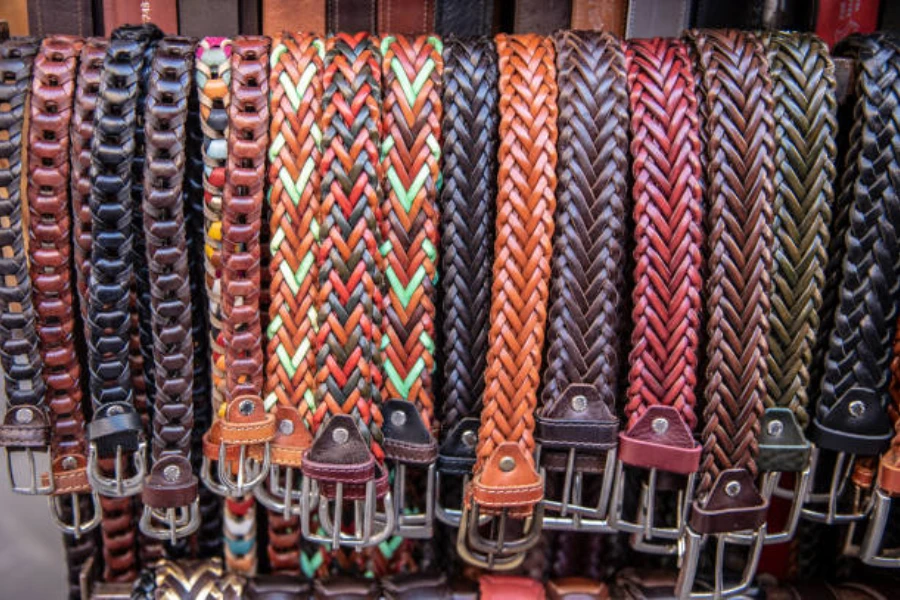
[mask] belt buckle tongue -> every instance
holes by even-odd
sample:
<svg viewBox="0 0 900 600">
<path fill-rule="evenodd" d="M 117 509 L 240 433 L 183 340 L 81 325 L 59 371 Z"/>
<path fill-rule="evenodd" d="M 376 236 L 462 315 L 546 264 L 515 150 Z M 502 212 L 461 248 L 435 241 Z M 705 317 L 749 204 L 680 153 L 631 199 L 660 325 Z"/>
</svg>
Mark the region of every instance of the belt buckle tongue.
<svg viewBox="0 0 900 600">
<path fill-rule="evenodd" d="M 271 464 L 271 443 L 276 433 L 276 420 L 274 415 L 266 412 L 260 396 L 246 395 L 237 397 L 227 404 L 224 419 L 216 420 L 204 440 L 204 454 L 200 477 L 208 489 L 221 496 L 239 498 L 251 492 L 267 478 Z"/>
<path fill-rule="evenodd" d="M 544 482 L 542 476 L 537 473 L 517 442 L 505 442 L 498 445 L 485 464 L 481 472 L 477 474 L 467 488 L 465 502 L 457 537 L 457 549 L 462 558 L 473 565 L 494 570 L 511 570 L 522 564 L 526 552 L 538 543 L 542 529 L 544 510 L 542 502 Z M 521 521 L 521 531 L 515 538 L 509 538 L 506 525 L 510 519 Z M 495 516 L 489 523 L 491 531 L 487 534 L 483 533 L 481 525 L 483 513 Z"/>
<path fill-rule="evenodd" d="M 142 490 L 143 512 L 139 524 L 141 532 L 154 539 L 167 540 L 174 544 L 180 538 L 186 537 L 196 532 L 200 525 L 200 518 L 197 477 L 193 475 L 190 462 L 181 455 L 162 456 L 153 466 Z"/>
<path fill-rule="evenodd" d="M 119 498 L 137 495 L 141 492 L 146 472 L 146 442 L 143 438 L 143 428 L 140 417 L 131 404 L 126 402 L 113 402 L 102 405 L 97 410 L 92 421 L 88 426 L 88 437 L 90 441 L 87 460 L 87 473 L 92 488 L 104 496 Z M 104 459 L 113 459 L 113 476 L 105 476 L 99 462 Z M 126 453 L 130 454 L 130 460 L 126 461 Z M 132 476 L 125 475 L 130 469 Z"/>
<path fill-rule="evenodd" d="M 550 530 L 594 532 L 614 532 L 606 521 L 613 484 L 617 453 L 617 437 L 619 422 L 596 388 L 590 385 L 572 384 L 557 398 L 546 406 L 537 420 L 537 444 L 536 461 L 545 480 L 548 473 L 564 472 L 561 496 L 555 499 L 544 497 L 542 504 L 544 510 L 543 527 Z M 586 497 L 592 479 L 599 479 L 599 490 L 591 502 Z M 563 452 L 566 459 L 561 460 Z"/>
<path fill-rule="evenodd" d="M 382 445 L 387 459 L 394 463 L 393 478 L 393 500 L 395 515 L 395 534 L 405 538 L 428 539 L 433 535 L 434 510 L 435 464 L 438 451 L 436 442 L 413 403 L 401 400 L 389 400 L 382 408 L 384 423 L 382 430 L 384 437 Z M 424 511 L 408 504 L 407 497 L 408 484 L 407 479 L 408 468 L 424 472 L 426 479 L 426 494 L 424 498 Z"/>
<path fill-rule="evenodd" d="M 767 530 L 763 541 L 765 545 L 783 543 L 793 539 L 801 516 L 804 500 L 807 496 L 812 480 L 811 475 L 815 468 L 815 455 L 812 451 L 812 445 L 806 439 L 794 414 L 789 408 L 774 407 L 766 409 L 761 421 L 761 431 L 759 439 L 759 452 L 757 464 L 761 472 L 761 494 L 768 503 L 774 495 L 789 500 L 791 504 L 786 523 L 780 531 Z M 749 544 L 754 541 L 754 535 L 735 533 L 728 536 L 729 543 Z M 796 473 L 794 486 L 790 489 L 779 486 L 782 474 L 789 472 Z"/>
<path fill-rule="evenodd" d="M 676 555 L 679 550 L 678 540 L 683 536 L 689 510 L 692 504 L 697 471 L 702 449 L 694 439 L 690 429 L 677 409 L 671 406 L 655 405 L 647 408 L 628 431 L 619 434 L 619 459 L 616 464 L 615 479 L 609 522 L 613 529 L 631 534 L 630 545 L 639 552 L 658 555 Z M 660 526 L 657 514 L 657 495 L 663 491 L 658 481 L 660 473 L 671 479 L 680 478 L 673 490 L 677 497 L 676 519 L 673 526 Z M 626 465 L 631 470 L 642 470 L 641 490 L 634 520 L 629 520 L 625 515 L 625 492 L 628 482 L 625 471 Z"/>
<path fill-rule="evenodd" d="M 50 516 L 62 533 L 74 536 L 77 539 L 94 529 L 100 524 L 101 514 L 99 494 L 91 489 L 87 473 L 87 458 L 82 455 L 71 454 L 59 456 L 54 460 L 52 473 L 54 493 L 49 497 Z M 81 501 L 86 494 L 91 500 L 91 507 L 88 513 L 88 519 L 84 518 Z M 64 502 L 67 497 L 70 503 Z"/>
<path fill-rule="evenodd" d="M 744 593 L 752 584 L 758 566 L 766 531 L 766 514 L 768 510 L 768 501 L 759 493 L 749 472 L 744 469 L 728 469 L 720 473 L 708 495 L 694 501 L 692 511 L 681 542 L 684 550 L 675 590 L 676 597 L 703 600 L 731 597 Z M 740 580 L 730 585 L 725 583 L 725 552 L 730 536 L 740 531 L 747 531 L 752 538 L 748 551 L 748 555 Z M 715 539 L 716 547 L 714 566 L 714 585 L 712 592 L 699 592 L 694 590 L 700 564 L 701 553 L 706 539 L 711 536 Z"/>
<path fill-rule="evenodd" d="M 872 566 L 894 568 L 900 567 L 900 547 L 890 548 L 884 548 L 884 539 L 886 527 L 889 523 L 894 499 L 900 496 L 900 450 L 892 448 L 883 455 L 879 467 L 877 485 L 872 498 L 872 507 L 866 530 L 858 550 L 858 555 L 862 562 Z"/>
<path fill-rule="evenodd" d="M 46 411 L 41 405 L 13 406 L 8 407 L 0 429 L 0 444 L 5 450 L 8 476 L 11 488 L 16 493 L 26 495 L 47 495 L 53 492 L 52 479 L 45 476 L 50 470 L 49 427 Z M 19 475 L 27 471 L 29 481 L 27 485 L 19 481 Z"/>
<path fill-rule="evenodd" d="M 302 496 L 302 475 L 300 471 L 303 453 L 309 448 L 312 442 L 312 437 L 297 409 L 293 407 L 279 406 L 274 412 L 277 425 L 277 431 L 271 446 L 271 462 L 268 478 L 265 484 L 255 487 L 253 491 L 255 498 L 268 509 L 281 514 L 286 520 L 292 515 L 299 515 Z M 317 494 L 312 501 L 317 502 Z"/>
<path fill-rule="evenodd" d="M 330 545 L 334 549 L 340 547 L 362 548 L 378 545 L 387 539 L 394 531 L 396 519 L 386 468 L 377 462 L 351 415 L 334 415 L 322 426 L 304 457 L 302 468 L 303 474 L 301 490 L 301 526 L 303 537 L 312 542 Z M 344 516 L 347 500 L 352 501 L 353 517 L 350 532 L 346 532 Z M 311 530 L 311 520 L 317 496 L 319 524 L 323 533 Z"/>
<path fill-rule="evenodd" d="M 472 470 L 476 462 L 476 450 L 480 421 L 476 418 L 465 418 L 455 425 L 441 445 L 437 460 L 434 488 L 435 515 L 438 520 L 451 527 L 459 527 L 462 519 L 465 491 L 469 484 Z M 451 490 L 442 487 L 442 479 L 459 478 L 461 482 L 458 491 L 455 487 Z M 457 491 L 459 503 L 450 504 L 451 496 L 456 496 Z M 486 524 L 490 517 L 483 519 Z"/>
<path fill-rule="evenodd" d="M 859 486 L 851 485 L 853 471 L 858 457 L 878 456 L 893 434 L 893 430 L 877 396 L 872 390 L 857 389 L 847 394 L 821 418 L 814 418 L 812 424 L 812 440 L 815 444 L 811 460 L 815 468 L 811 474 L 811 481 L 801 514 L 804 519 L 827 524 L 841 524 L 865 520 L 871 505 L 870 499 L 861 497 L 863 491 Z M 824 473 L 820 471 L 830 465 L 831 469 L 827 491 L 817 491 L 816 486 Z M 780 496 L 785 494 L 780 488 L 775 494 Z"/>
</svg>

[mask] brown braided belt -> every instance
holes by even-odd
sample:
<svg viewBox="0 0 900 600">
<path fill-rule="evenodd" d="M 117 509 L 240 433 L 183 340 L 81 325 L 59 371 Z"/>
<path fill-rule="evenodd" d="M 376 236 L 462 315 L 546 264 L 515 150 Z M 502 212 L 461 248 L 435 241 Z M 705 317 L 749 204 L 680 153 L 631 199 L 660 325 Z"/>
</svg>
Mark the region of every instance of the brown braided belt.
<svg viewBox="0 0 900 600">
<path fill-rule="evenodd" d="M 143 533 L 153 538 L 174 541 L 192 534 L 200 525 L 197 478 L 193 474 L 190 459 L 193 420 L 193 348 L 190 287 L 183 194 L 186 153 L 186 127 L 195 42 L 187 38 L 170 37 L 161 41 L 153 58 L 149 83 L 145 119 L 145 167 L 144 172 L 143 223 L 152 307 L 151 319 L 156 389 L 153 422 L 152 455 L 154 463 L 148 474 L 142 493 L 144 508 L 140 525 Z"/>
<path fill-rule="evenodd" d="M 620 435 L 620 452 L 610 523 L 615 529 L 632 533 L 631 544 L 640 551 L 673 554 L 678 548 L 671 541 L 683 535 L 686 513 L 690 506 L 701 449 L 692 437 L 697 421 L 695 410 L 699 363 L 703 221 L 700 127 L 697 96 L 687 46 L 677 39 L 629 40 L 626 49 L 631 115 L 635 256 L 629 386 L 625 413 L 630 427 Z M 627 483 L 623 466 L 649 473 L 640 482 L 639 500 L 633 520 L 627 520 L 623 514 Z M 660 491 L 675 492 L 675 522 L 665 522 L 657 513 Z M 664 544 L 652 544 L 653 537 Z"/>
<path fill-rule="evenodd" d="M 549 293 L 551 243 L 556 196 L 557 87 L 552 40 L 536 35 L 498 35 L 495 40 L 499 61 L 500 109 L 496 238 L 486 382 L 474 477 L 466 492 L 464 512 L 457 540 L 458 551 L 468 562 L 482 566 L 511 568 L 521 561 L 525 551 L 538 541 L 541 529 L 543 480 L 534 467 L 534 412 L 536 407 Z M 493 540 L 479 532 L 480 514 L 495 515 L 497 538 Z M 507 539 L 505 530 L 508 518 L 523 519 L 523 534 L 517 539 Z"/>
<path fill-rule="evenodd" d="M 735 31 L 693 31 L 685 34 L 694 57 L 705 125 L 703 139 L 706 149 L 709 250 L 707 293 L 708 325 L 706 403 L 703 414 L 701 475 L 687 530 L 684 561 L 677 583 L 677 595 L 691 594 L 699 564 L 700 550 L 706 535 L 715 535 L 719 544 L 725 544 L 721 534 L 743 530 L 757 530 L 741 581 L 726 589 L 719 571 L 725 568 L 720 559 L 716 564 L 715 594 L 737 594 L 751 583 L 759 555 L 768 502 L 758 493 L 755 483 L 759 422 L 766 391 L 768 345 L 767 338 L 771 288 L 774 151 L 771 86 L 763 46 L 756 36 Z"/>
<path fill-rule="evenodd" d="M 623 312 L 627 185 L 627 106 L 624 58 L 620 41 L 609 33 L 563 32 L 554 35 L 559 93 L 559 179 L 552 267 L 553 273 L 547 335 L 547 361 L 543 375 L 542 408 L 537 423 L 539 464 L 548 480 L 543 506 L 547 514 L 543 521 L 545 528 L 608 531 L 605 521 L 613 480 L 619 424 L 614 405 L 620 390 L 621 318 Z"/>
</svg>

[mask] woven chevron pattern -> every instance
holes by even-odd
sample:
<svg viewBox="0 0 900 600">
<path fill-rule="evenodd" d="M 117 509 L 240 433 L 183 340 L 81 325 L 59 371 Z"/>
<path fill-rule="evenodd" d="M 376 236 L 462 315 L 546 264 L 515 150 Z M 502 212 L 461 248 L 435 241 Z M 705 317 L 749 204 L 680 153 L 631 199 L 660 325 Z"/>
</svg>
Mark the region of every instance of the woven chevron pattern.
<svg viewBox="0 0 900 600">
<path fill-rule="evenodd" d="M 237 600 L 244 597 L 243 593 L 245 583 L 242 577 L 226 571 L 219 559 L 208 561 L 186 561 L 182 562 L 164 561 L 155 566 L 155 598 L 162 600 L 181 600 L 187 598 L 204 598 L 220 600 Z"/>
<path fill-rule="evenodd" d="M 322 131 L 323 156 L 321 164 L 322 195 L 319 262 L 319 329 L 316 340 L 317 360 L 315 429 L 331 414 L 351 414 L 379 461 L 384 459 L 380 446 L 382 416 L 380 410 L 380 336 L 382 289 L 379 218 L 381 208 L 380 167 L 381 57 L 376 42 L 364 34 L 339 34 L 327 39 L 325 56 Z"/>
<path fill-rule="evenodd" d="M 873 402 L 885 402 L 889 381 L 889 365 L 900 291 L 900 248 L 897 243 L 900 226 L 900 201 L 894 189 L 900 151 L 900 114 L 896 109 L 900 95 L 900 58 L 897 40 L 886 35 L 853 36 L 835 50 L 837 54 L 858 59 L 854 124 L 850 132 L 839 203 L 848 205 L 848 230 L 844 238 L 845 249 L 835 322 L 831 333 L 820 400 L 817 409 L 817 419 L 824 419 L 838 401 L 861 390 L 872 392 Z M 878 425 L 890 426 L 886 415 L 879 414 Z"/>
<path fill-rule="evenodd" d="M 579 32 L 561 32 L 554 36 L 560 93 L 559 98 L 559 181 L 552 266 L 553 272 L 547 341 L 547 360 L 542 398 L 545 406 L 563 394 L 571 384 L 588 384 L 597 387 L 599 400 L 613 407 L 619 392 L 621 343 L 620 338 L 624 296 L 625 268 L 627 143 L 628 109 L 625 82 L 625 66 L 621 43 L 610 34 Z"/>
<path fill-rule="evenodd" d="M 774 154 L 771 83 L 767 71 L 763 46 L 754 35 L 731 31 L 689 31 L 686 36 L 695 53 L 694 60 L 701 78 L 700 95 L 706 106 L 707 198 L 708 208 L 707 349 L 706 403 L 703 414 L 701 477 L 697 493 L 707 492 L 722 469 L 745 468 L 755 476 L 759 423 L 766 391 L 768 345 L 767 339 L 771 284 Z"/>
<path fill-rule="evenodd" d="M 803 428 L 808 422 L 809 366 L 819 327 L 826 264 L 837 149 L 835 138 L 837 130 L 834 69 L 824 43 L 813 35 L 771 33 L 764 36 L 773 88 L 776 153 L 776 177 L 775 182 L 772 310 L 770 315 L 769 348 L 766 406 L 786 406 L 792 409 Z"/>
<path fill-rule="evenodd" d="M 629 41 L 626 48 L 631 114 L 631 142 L 633 179 L 635 259 L 628 400 L 625 409 L 630 426 L 636 422 L 649 406 L 660 404 L 676 407 L 692 430 L 697 424 L 695 409 L 701 318 L 703 216 L 698 105 L 687 47 L 679 40 L 655 39 Z"/>
<path fill-rule="evenodd" d="M 384 102 L 382 120 L 384 135 L 381 152 L 384 198 L 382 206 L 382 252 L 386 284 L 382 325 L 383 377 L 382 397 L 402 399 L 415 403 L 427 428 L 432 428 L 434 415 L 434 393 L 431 379 L 435 368 L 436 289 L 439 215 L 437 197 L 440 180 L 440 155 L 442 44 L 438 38 L 427 36 L 411 37 L 391 36 L 382 39 Z"/>
<path fill-rule="evenodd" d="M 488 355 L 485 378 L 486 384 L 477 451 L 476 474 L 500 442 L 519 442 L 526 456 L 531 457 L 534 449 L 534 411 L 536 407 L 549 294 L 551 243 L 556 196 L 557 89 L 554 48 L 551 39 L 533 35 L 498 35 L 495 40 L 499 61 L 500 120 L 499 128 L 497 216 Z"/>
<path fill-rule="evenodd" d="M 496 189 L 497 107 L 497 59 L 492 41 L 486 38 L 468 41 L 448 38 L 444 48 L 442 149 L 441 232 L 442 336 L 443 377 L 441 390 L 442 428 L 447 432 L 463 417 L 478 414 L 482 400 L 489 323 L 494 214 L 493 203 Z"/>
</svg>

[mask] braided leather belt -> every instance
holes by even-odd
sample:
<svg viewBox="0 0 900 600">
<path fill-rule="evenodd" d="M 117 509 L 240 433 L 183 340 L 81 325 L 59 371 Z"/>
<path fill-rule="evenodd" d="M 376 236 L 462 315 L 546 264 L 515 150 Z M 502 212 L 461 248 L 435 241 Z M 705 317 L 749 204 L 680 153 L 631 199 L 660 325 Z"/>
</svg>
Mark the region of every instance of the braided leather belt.
<svg viewBox="0 0 900 600">
<path fill-rule="evenodd" d="M 441 227 L 442 335 L 443 376 L 441 390 L 443 413 L 441 428 L 444 434 L 437 462 L 434 491 L 436 517 L 450 526 L 460 526 L 462 491 L 467 487 L 476 456 L 478 420 L 485 384 L 484 373 L 487 353 L 493 254 L 494 199 L 497 182 L 497 59 L 493 42 L 488 38 L 463 40 L 450 37 L 444 44 L 442 151 Z M 461 478 L 461 486 L 454 480 L 442 490 L 441 480 Z"/>
<path fill-rule="evenodd" d="M 816 483 L 820 480 L 829 482 L 824 492 L 814 488 L 807 496 L 803 512 L 804 518 L 827 523 L 851 522 L 864 519 L 867 513 L 861 492 L 869 488 L 870 480 L 849 484 L 855 462 L 869 463 L 886 446 L 894 432 L 884 406 L 888 395 L 890 349 L 896 320 L 900 261 L 896 250 L 897 202 L 890 178 L 885 175 L 897 165 L 896 130 L 890 123 L 882 122 L 884 111 L 892 111 L 896 103 L 896 82 L 897 42 L 892 36 L 853 37 L 840 47 L 839 53 L 858 60 L 855 91 L 854 123 L 850 133 L 838 207 L 848 207 L 846 216 L 838 215 L 847 225 L 846 233 L 841 236 L 844 251 L 834 326 L 830 336 L 821 393 L 812 424 L 812 436 L 818 454 Z M 823 464 L 831 468 L 831 477 L 824 477 Z"/>
<path fill-rule="evenodd" d="M 0 145 L 0 191 L 0 276 L 0 359 L 2 363 L 7 404 L 0 429 L 0 444 L 5 449 L 10 484 L 14 492 L 22 494 L 49 494 L 53 491 L 52 482 L 40 480 L 50 470 L 49 441 L 50 419 L 45 401 L 45 387 L 39 350 L 23 227 L 22 171 L 23 135 L 33 62 L 39 46 L 38 40 L 27 38 L 3 42 L 0 46 L 0 70 L 3 76 L 0 86 L 0 129 L 3 133 Z M 27 471 L 28 483 L 20 482 L 15 473 Z"/>
<path fill-rule="evenodd" d="M 609 531 L 606 521 L 615 468 L 618 426 L 614 403 L 619 391 L 620 323 L 624 286 L 627 149 L 627 107 L 624 60 L 621 42 L 609 33 L 563 32 L 554 35 L 559 91 L 559 178 L 554 245 L 546 365 L 543 377 L 542 409 L 537 421 L 538 462 L 551 489 L 562 475 L 562 484 L 551 498 L 549 490 L 542 503 L 546 513 L 543 523 L 547 529 Z"/>
<path fill-rule="evenodd" d="M 144 484 L 142 497 L 144 508 L 140 526 L 143 533 L 153 538 L 175 540 L 191 534 L 199 528 L 198 483 L 190 462 L 191 438 L 193 426 L 193 348 L 191 302 L 183 189 L 186 157 L 188 101 L 195 44 L 190 39 L 172 37 L 161 41 L 154 55 L 148 89 L 145 122 L 145 155 L 143 217 L 152 311 L 153 362 L 159 384 L 156 388 L 152 448 L 153 465 Z"/>
<path fill-rule="evenodd" d="M 631 546 L 645 553 L 676 554 L 678 546 L 671 541 L 682 537 L 692 499 L 701 448 L 693 439 L 700 342 L 703 222 L 700 128 L 697 97 L 687 46 L 677 39 L 629 40 L 625 51 L 631 111 L 631 140 L 635 231 L 632 348 L 630 355 L 628 399 L 625 409 L 629 429 L 621 435 L 610 522 L 615 529 L 631 533 Z M 626 466 L 640 478 L 638 500 L 632 520 L 625 517 Z M 663 492 L 675 498 L 675 521 L 666 521 L 656 512 Z"/>
<path fill-rule="evenodd" d="M 692 31 L 686 34 L 697 69 L 705 128 L 709 247 L 707 298 L 708 324 L 706 403 L 703 416 L 701 472 L 696 497 L 684 537 L 684 556 L 676 587 L 678 597 L 719 597 L 743 592 L 752 582 L 762 546 L 768 502 L 758 493 L 755 483 L 759 424 L 766 388 L 771 272 L 774 134 L 772 89 L 762 45 L 756 35 L 731 31 Z M 737 583 L 727 586 L 723 579 L 725 534 L 743 530 L 754 531 L 744 572 Z M 717 541 L 714 591 L 707 593 L 693 592 L 703 542 L 711 534 Z"/>
<path fill-rule="evenodd" d="M 95 134 L 92 143 L 91 191 L 90 204 L 92 216 L 92 247 L 88 302 L 90 387 L 95 413 L 89 428 L 88 476 L 94 489 L 109 497 L 131 496 L 140 492 L 145 472 L 145 445 L 141 420 L 133 404 L 129 358 L 130 326 L 130 294 L 132 275 L 132 212 L 131 189 L 140 77 L 147 50 L 161 34 L 157 28 L 137 27 L 118 30 L 109 44 L 105 58 L 94 122 Z M 111 477 L 102 472 L 98 459 L 114 459 Z M 132 474 L 127 476 L 125 458 L 131 454 Z"/>
<path fill-rule="evenodd" d="M 69 215 L 69 126 L 72 119 L 78 57 L 82 47 L 81 39 L 68 36 L 55 36 L 45 39 L 35 60 L 34 71 L 31 128 L 29 138 L 29 176 L 28 195 L 31 268 L 37 326 L 47 399 L 50 410 L 52 471 L 43 483 L 54 488 L 50 504 L 52 517 L 63 532 L 78 537 L 96 527 L 100 520 L 99 496 L 91 491 L 86 471 L 87 455 L 82 397 L 81 366 L 76 354 L 74 300 L 71 280 L 72 262 L 71 231 L 72 221 Z M 80 510 L 88 500 L 93 504 L 85 518 Z"/>
<path fill-rule="evenodd" d="M 556 182 L 557 90 L 552 39 L 534 35 L 498 35 L 495 40 L 499 61 L 500 120 L 499 125 L 497 217 L 489 344 L 485 380 L 486 384 L 473 480 L 466 490 L 464 510 L 456 544 L 460 555 L 471 564 L 511 569 L 523 560 L 524 552 L 537 543 L 541 532 L 543 479 L 535 469 L 533 431 L 549 292 L 551 243 Z M 479 526 L 480 514 L 498 515 L 490 525 L 497 537 L 482 533 Z M 522 532 L 518 538 L 505 535 L 508 518 L 521 520 Z"/>
<path fill-rule="evenodd" d="M 266 485 L 255 487 L 254 494 L 269 510 L 269 557 L 274 573 L 299 573 L 301 562 L 299 556 L 300 528 L 297 516 L 300 500 L 300 470 L 302 454 L 310 445 L 315 402 L 315 333 L 318 324 L 315 303 L 318 280 L 316 253 L 318 246 L 315 223 L 319 211 L 321 143 L 319 124 L 321 113 L 323 43 L 312 34 L 285 34 L 273 48 L 270 78 L 272 120 L 270 124 L 269 181 L 271 272 L 268 336 L 268 361 L 266 371 L 266 408 L 276 415 L 278 431 L 272 445 L 272 466 Z"/>
<path fill-rule="evenodd" d="M 433 493 L 437 444 L 431 432 L 436 429 L 432 380 L 435 367 L 437 251 L 439 219 L 437 196 L 440 174 L 442 43 L 437 37 L 387 36 L 381 42 L 384 91 L 382 161 L 384 200 L 382 206 L 382 252 L 386 285 L 382 328 L 383 372 L 382 388 L 384 428 L 383 448 L 387 459 L 394 463 L 394 504 L 397 534 L 409 538 L 428 538 L 432 537 L 434 512 Z M 407 477 L 407 468 L 426 471 L 425 497 L 417 502 L 406 498 L 421 494 Z"/>
<path fill-rule="evenodd" d="M 811 446 L 802 432 L 809 420 L 807 411 L 810 364 L 818 332 L 828 246 L 836 152 L 836 84 L 833 65 L 823 42 L 812 35 L 773 33 L 762 37 L 768 52 L 775 104 L 776 183 L 771 308 L 768 342 L 769 347 L 766 406 L 760 427 L 758 466 L 763 473 L 762 494 L 768 500 L 777 488 L 782 472 L 796 472 L 794 488 L 780 490 L 779 495 L 792 501 L 785 525 L 779 531 L 766 531 L 765 544 L 790 540 L 795 534 L 803 502 L 812 480 Z"/>
</svg>

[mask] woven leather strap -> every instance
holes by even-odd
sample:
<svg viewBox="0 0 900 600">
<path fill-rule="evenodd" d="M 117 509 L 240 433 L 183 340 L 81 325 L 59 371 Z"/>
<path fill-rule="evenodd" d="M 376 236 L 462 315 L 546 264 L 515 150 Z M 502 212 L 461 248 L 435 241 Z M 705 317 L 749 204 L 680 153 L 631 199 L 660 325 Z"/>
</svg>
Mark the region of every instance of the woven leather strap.
<svg viewBox="0 0 900 600">
<path fill-rule="evenodd" d="M 824 44 L 813 35 L 771 33 L 764 36 L 773 88 L 776 150 L 775 161 L 776 168 L 774 209 L 775 219 L 770 327 L 768 335 L 769 350 L 766 407 L 789 407 L 793 412 L 804 429 L 809 422 L 808 405 L 809 367 L 819 328 L 834 189 L 837 126 L 834 69 Z"/>
<path fill-rule="evenodd" d="M 499 458 L 494 451 L 507 441 L 518 447 L 505 446 L 524 462 L 516 471 L 534 487 L 534 422 L 549 295 L 551 243 L 556 196 L 557 87 L 552 40 L 536 35 L 498 35 L 495 40 L 499 61 L 499 133 L 496 237 L 486 381 L 473 489 L 477 502 L 479 486 L 492 483 L 483 480 L 485 472 L 492 473 L 499 468 Z M 537 495 L 524 491 L 528 505 Z M 513 502 L 526 499 L 509 497 Z"/>
<path fill-rule="evenodd" d="M 268 336 L 268 359 L 266 371 L 266 408 L 297 411 L 303 427 L 310 431 L 315 410 L 315 333 L 317 328 L 316 297 L 318 285 L 316 254 L 318 247 L 316 220 L 320 205 L 321 115 L 323 42 L 311 34 L 284 34 L 272 50 L 270 79 L 272 120 L 270 124 L 269 181 L 271 272 Z M 299 574 L 301 565 L 299 554 L 300 530 L 298 517 L 285 518 L 274 510 L 268 515 L 269 533 L 268 555 L 274 573 Z M 273 456 L 273 462 L 295 467 L 299 462 Z M 290 444 L 291 456 L 306 449 Z M 285 438 L 296 441 L 299 434 L 295 432 Z M 308 436 L 298 438 L 308 445 Z"/>
<path fill-rule="evenodd" d="M 382 398 L 386 400 L 398 399 L 413 402 L 427 431 L 435 430 L 432 378 L 435 367 L 437 253 L 439 218 L 437 195 L 440 176 L 441 76 L 443 68 L 442 43 L 435 37 L 388 36 L 381 40 L 384 88 L 382 162 L 384 200 L 382 206 L 382 221 L 384 272 L 387 284 L 384 303 L 381 347 L 384 353 Z"/>
<path fill-rule="evenodd" d="M 702 437 L 703 451 L 698 496 L 707 494 L 721 471 L 740 467 L 755 477 L 760 415 L 763 409 L 768 349 L 767 340 L 771 265 L 774 150 L 771 85 L 761 44 L 755 36 L 734 31 L 693 31 L 685 34 L 694 54 L 694 65 L 699 79 L 698 94 L 702 99 L 707 178 L 708 229 L 707 330 L 708 335 L 706 399 Z"/>
<path fill-rule="evenodd" d="M 193 350 L 190 282 L 185 224 L 184 187 L 187 135 L 188 101 L 195 43 L 187 38 L 170 37 L 161 41 L 152 62 L 145 116 L 145 169 L 143 175 L 143 222 L 152 311 L 151 318 L 155 378 L 159 383 L 156 391 L 153 418 L 152 456 L 155 463 L 145 486 L 143 500 L 149 506 L 164 508 L 189 505 L 197 496 L 197 480 L 192 474 L 190 461 L 193 423 Z"/>
<path fill-rule="evenodd" d="M 900 140 L 893 116 L 900 92 L 897 42 L 888 35 L 854 36 L 836 49 L 837 53 L 857 59 L 856 102 L 838 205 L 848 205 L 848 230 L 843 239 L 845 248 L 835 321 L 830 337 L 821 394 L 813 422 L 813 436 L 819 447 L 862 455 L 875 455 L 884 447 L 893 432 L 885 407 L 889 381 L 888 368 L 896 318 L 900 275 L 900 251 L 897 247 L 897 231 L 900 226 L 900 207 L 890 174 L 897 169 Z"/>
<path fill-rule="evenodd" d="M 0 201 L 0 318 L 0 363 L 3 369 L 7 405 L 0 430 L 0 444 L 10 452 L 19 449 L 42 451 L 48 446 L 49 419 L 45 402 L 45 389 L 37 336 L 23 225 L 23 214 L 27 207 L 23 194 L 23 164 L 30 83 L 34 58 L 40 45 L 37 40 L 27 38 L 7 41 L 0 45 L 0 72 L 3 76 L 0 85 Z M 15 488 L 22 492 L 22 486 L 16 483 Z"/>
<path fill-rule="evenodd" d="M 560 32 L 554 36 L 559 89 L 559 180 L 553 249 L 551 294 L 539 435 L 542 446 L 542 462 L 546 464 L 544 447 L 608 449 L 616 446 L 615 400 L 620 391 L 620 327 L 624 301 L 627 146 L 627 107 L 624 58 L 621 43 L 610 34 L 595 32 Z"/>
<path fill-rule="evenodd" d="M 382 276 L 379 270 L 381 236 L 378 227 L 381 195 L 379 181 L 379 123 L 381 115 L 381 59 L 374 41 L 364 34 L 338 34 L 326 41 L 322 127 L 322 195 L 319 262 L 319 330 L 317 338 L 317 376 L 315 430 L 331 415 L 351 414 L 378 461 L 383 460 L 381 440 L 379 328 Z"/>
<path fill-rule="evenodd" d="M 493 251 L 494 199 L 497 182 L 497 58 L 492 41 L 486 37 L 465 41 L 451 37 L 444 44 L 442 151 L 441 228 L 442 330 L 442 430 L 448 432 L 463 418 L 479 414 L 485 385 L 484 372 L 486 363 Z"/>
<path fill-rule="evenodd" d="M 629 41 L 626 50 L 631 117 L 631 140 L 634 210 L 635 259 L 630 362 L 628 397 L 625 409 L 629 428 L 652 406 L 662 405 L 674 407 L 692 430 L 698 421 L 695 411 L 698 376 L 702 276 L 703 210 L 698 103 L 687 47 L 678 40 L 655 38 Z"/>
</svg>

